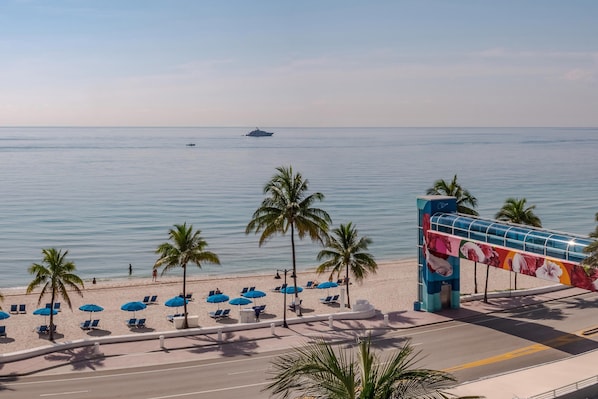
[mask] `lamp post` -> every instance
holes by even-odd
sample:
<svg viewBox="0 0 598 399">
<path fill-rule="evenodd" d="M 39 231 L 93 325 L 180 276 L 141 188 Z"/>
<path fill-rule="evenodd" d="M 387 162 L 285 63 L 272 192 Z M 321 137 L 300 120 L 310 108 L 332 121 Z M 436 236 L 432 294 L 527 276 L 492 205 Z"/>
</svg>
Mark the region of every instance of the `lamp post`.
<svg viewBox="0 0 598 399">
<path fill-rule="evenodd" d="M 288 325 L 286 319 L 286 313 L 287 309 L 286 300 L 287 295 L 285 291 L 283 294 L 284 295 L 283 304 L 284 309 L 283 310 L 283 327 L 288 329 Z M 284 286 L 286 290 L 287 284 L 287 273 L 291 270 L 285 269 L 277 269 L 277 276 L 279 272 L 283 272 L 284 274 Z"/>
</svg>

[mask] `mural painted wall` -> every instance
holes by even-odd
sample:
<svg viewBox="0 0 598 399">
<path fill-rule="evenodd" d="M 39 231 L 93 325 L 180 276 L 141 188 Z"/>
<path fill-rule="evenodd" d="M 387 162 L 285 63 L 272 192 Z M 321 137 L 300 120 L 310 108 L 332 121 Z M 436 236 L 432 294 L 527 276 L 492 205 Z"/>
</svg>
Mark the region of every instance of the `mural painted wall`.
<svg viewBox="0 0 598 399">
<path fill-rule="evenodd" d="M 489 265 L 495 267 L 563 284 L 577 287 L 593 291 L 598 291 L 598 269 L 587 268 L 575 263 L 568 262 L 510 249 L 503 247 L 458 237 L 430 230 L 429 231 L 429 218 L 426 225 L 426 220 L 423 227 L 426 237 L 427 251 L 430 255 L 428 259 L 428 267 L 433 271 L 443 276 L 452 275 L 452 267 L 449 261 L 450 257 L 456 257 Z"/>
</svg>

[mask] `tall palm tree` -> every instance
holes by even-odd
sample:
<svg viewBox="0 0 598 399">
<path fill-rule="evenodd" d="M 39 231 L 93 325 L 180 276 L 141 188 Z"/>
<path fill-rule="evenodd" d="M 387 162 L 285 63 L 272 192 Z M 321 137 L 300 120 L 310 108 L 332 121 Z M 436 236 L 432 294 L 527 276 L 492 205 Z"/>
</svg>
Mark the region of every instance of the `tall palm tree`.
<svg viewBox="0 0 598 399">
<path fill-rule="evenodd" d="M 501 209 L 496 213 L 495 217 L 497 220 L 536 227 L 542 227 L 540 218 L 534 214 L 535 205 L 527 206 L 527 200 L 524 198 L 513 198 L 511 197 L 506 199 Z M 517 274 L 515 271 L 515 289 L 517 289 Z"/>
<path fill-rule="evenodd" d="M 587 258 L 585 259 L 583 263 L 591 267 L 598 268 L 598 226 L 596 226 L 595 230 L 588 235 L 596 240 L 590 244 L 585 248 L 584 247 L 584 252 L 589 254 Z M 595 216 L 595 221 L 598 222 L 598 212 Z"/>
<path fill-rule="evenodd" d="M 62 297 L 70 309 L 72 309 L 70 298 L 67 290 L 70 289 L 82 296 L 81 289 L 85 287 L 82 279 L 74 273 L 76 267 L 74 262 L 65 260 L 69 250 L 64 251 L 53 248 L 42 249 L 43 259 L 41 264 L 34 263 L 28 268 L 29 273 L 34 275 L 34 278 L 28 286 L 26 291 L 29 295 L 37 286 L 42 286 L 38 301 L 38 305 L 40 304 L 44 295 L 49 292 L 51 296 L 50 303 L 50 308 L 54 310 L 54 303 L 58 296 Z M 50 341 L 54 339 L 54 333 L 53 312 L 50 312 L 49 337 Z"/>
<path fill-rule="evenodd" d="M 174 225 L 174 228 L 169 229 L 169 236 L 170 242 L 165 242 L 159 245 L 155 252 L 160 256 L 153 266 L 154 270 L 163 267 L 161 275 L 179 266 L 183 269 L 183 287 L 182 292 L 183 298 L 186 298 L 186 281 L 187 267 L 188 263 L 195 263 L 200 269 L 202 263 L 206 263 L 221 264 L 217 255 L 204 249 L 208 246 L 206 241 L 202 238 L 200 230 L 193 231 L 193 226 L 184 224 L 180 225 Z M 187 304 L 184 300 L 184 321 L 183 328 L 188 328 Z"/>
<path fill-rule="evenodd" d="M 295 244 L 295 232 L 301 240 L 307 236 L 313 241 L 325 242 L 331 218 L 324 210 L 314 207 L 315 201 L 322 201 L 324 197 L 323 193 L 316 192 L 308 195 L 308 180 L 303 178 L 300 173 L 294 173 L 292 167 L 276 167 L 277 172 L 264 187 L 263 192 L 267 197 L 263 199 L 261 205 L 254 213 L 245 230 L 245 234 L 262 232 L 259 241 L 259 246 L 263 245 L 268 239 L 279 233 L 283 235 L 290 231 L 291 241 L 293 274 L 292 275 L 295 292 L 295 303 L 298 304 L 296 259 Z M 300 316 L 301 307 L 297 307 Z"/>
<path fill-rule="evenodd" d="M 432 187 L 429 188 L 426 193 L 428 195 L 443 195 L 455 197 L 457 206 L 457 212 L 460 213 L 475 216 L 479 215 L 475 209 L 477 206 L 477 198 L 471 194 L 468 190 L 463 188 L 457 181 L 457 175 L 455 174 L 451 182 L 447 182 L 442 179 L 435 181 Z M 478 293 L 477 274 L 477 262 L 474 262 L 474 292 Z"/>
<path fill-rule="evenodd" d="M 373 352 L 369 336 L 360 342 L 357 349 L 357 360 L 351 349 L 334 350 L 331 344 L 321 341 L 302 347 L 297 348 L 292 352 L 279 356 L 273 360 L 270 381 L 265 390 L 271 391 L 272 395 L 283 399 L 287 399 L 299 395 L 306 397 L 336 399 L 380 399 L 425 397 L 430 398 L 447 398 L 450 394 L 440 391 L 456 380 L 451 374 L 442 371 L 414 368 L 418 355 L 408 341 L 394 354 L 381 357 Z"/>
<path fill-rule="evenodd" d="M 346 285 L 347 297 L 347 307 L 351 307 L 349 292 L 349 274 L 352 274 L 357 282 L 362 282 L 369 272 L 376 273 L 377 265 L 372 255 L 366 252 L 372 241 L 369 237 L 358 237 L 357 229 L 350 222 L 345 225 L 341 224 L 338 228 L 334 229 L 332 235 L 328 237 L 326 247 L 317 256 L 318 261 L 326 259 L 316 270 L 320 274 L 330 270 L 330 281 L 335 274 L 338 278 L 344 271 L 345 278 L 343 283 Z"/>
<path fill-rule="evenodd" d="M 435 181 L 433 186 L 427 190 L 426 195 L 443 195 L 455 197 L 457 205 L 457 212 L 469 215 L 478 216 L 478 212 L 474 209 L 477 207 L 477 198 L 472 195 L 468 190 L 463 188 L 457 181 L 457 175 L 455 174 L 451 182 L 447 182 L 442 179 Z"/>
</svg>

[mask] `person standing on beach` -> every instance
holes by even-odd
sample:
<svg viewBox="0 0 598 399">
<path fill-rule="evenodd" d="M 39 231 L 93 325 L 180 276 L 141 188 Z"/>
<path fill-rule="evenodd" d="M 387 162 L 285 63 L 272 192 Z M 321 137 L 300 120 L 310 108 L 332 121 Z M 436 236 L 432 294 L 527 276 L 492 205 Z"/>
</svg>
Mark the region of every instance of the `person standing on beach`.
<svg viewBox="0 0 598 399">
<path fill-rule="evenodd" d="M 157 281 L 157 269 L 153 269 L 152 274 L 152 281 L 155 282 Z"/>
<path fill-rule="evenodd" d="M 132 265 L 133 264 L 129 263 L 129 276 L 133 275 L 132 274 Z"/>
</svg>

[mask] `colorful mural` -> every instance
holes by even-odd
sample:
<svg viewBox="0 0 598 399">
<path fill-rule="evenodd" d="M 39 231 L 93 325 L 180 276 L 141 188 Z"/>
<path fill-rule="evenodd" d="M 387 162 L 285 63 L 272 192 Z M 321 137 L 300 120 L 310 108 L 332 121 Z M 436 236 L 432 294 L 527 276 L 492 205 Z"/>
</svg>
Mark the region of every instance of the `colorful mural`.
<svg viewBox="0 0 598 399">
<path fill-rule="evenodd" d="M 551 258 L 510 249 L 500 246 L 483 243 L 429 230 L 429 217 L 427 217 L 427 229 L 425 219 L 423 224 L 426 246 L 426 253 L 430 255 L 428 266 L 430 270 L 444 276 L 452 272 L 448 268 L 450 256 L 477 262 L 531 276 L 593 291 L 598 291 L 598 269 L 586 268 L 576 263 L 567 262 Z"/>
</svg>

